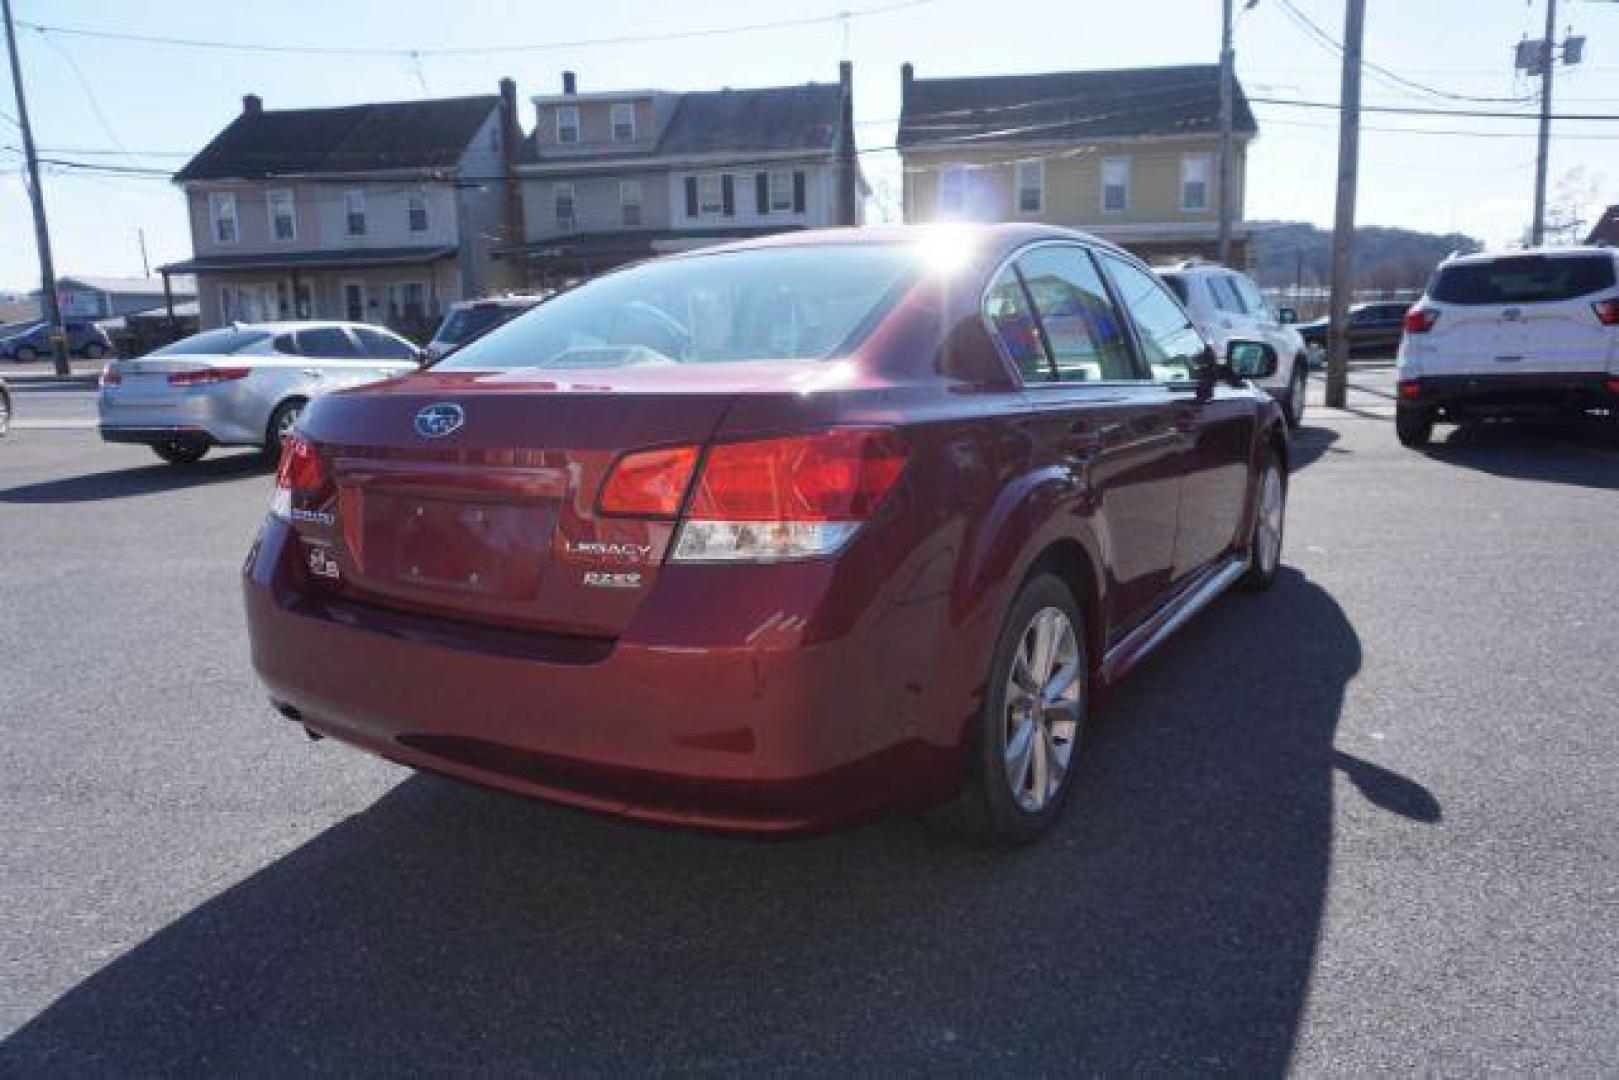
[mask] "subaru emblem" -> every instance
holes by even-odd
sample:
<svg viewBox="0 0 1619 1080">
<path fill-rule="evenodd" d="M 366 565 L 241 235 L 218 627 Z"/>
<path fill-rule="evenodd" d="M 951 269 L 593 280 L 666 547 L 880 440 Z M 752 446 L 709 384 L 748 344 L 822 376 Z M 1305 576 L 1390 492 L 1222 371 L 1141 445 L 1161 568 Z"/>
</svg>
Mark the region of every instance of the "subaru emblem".
<svg viewBox="0 0 1619 1080">
<path fill-rule="evenodd" d="M 439 438 L 447 436 L 461 428 L 464 422 L 464 412 L 460 405 L 450 403 L 439 403 L 422 408 L 415 415 L 414 426 L 417 433 L 426 438 Z"/>
</svg>

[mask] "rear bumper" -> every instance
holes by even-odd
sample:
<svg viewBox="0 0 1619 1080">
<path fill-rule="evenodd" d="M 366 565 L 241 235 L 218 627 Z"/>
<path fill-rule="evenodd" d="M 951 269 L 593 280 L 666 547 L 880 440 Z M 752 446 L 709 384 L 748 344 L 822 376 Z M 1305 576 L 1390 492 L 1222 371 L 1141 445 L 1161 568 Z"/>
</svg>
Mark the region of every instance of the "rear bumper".
<svg viewBox="0 0 1619 1080">
<path fill-rule="evenodd" d="M 1448 417 L 1531 416 L 1574 415 L 1619 407 L 1619 377 L 1602 373 L 1527 373 L 1429 376 L 1401 380 L 1400 406 L 1420 408 Z M 1409 396 L 1405 388 L 1415 383 L 1415 396 Z"/>
<path fill-rule="evenodd" d="M 929 739 L 926 724 L 896 707 L 895 696 L 909 692 L 903 664 L 884 663 L 891 630 L 856 630 L 838 639 L 807 644 L 794 640 L 792 608 L 773 612 L 751 640 L 687 642 L 631 631 L 613 642 L 462 626 L 343 600 L 306 583 L 301 544 L 284 524 L 269 518 L 245 569 L 244 590 L 254 665 L 280 711 L 310 728 L 398 762 L 504 790 L 650 822 L 756 834 L 818 832 L 890 811 L 925 807 L 948 798 L 960 783 L 963 759 L 955 739 Z"/>
<path fill-rule="evenodd" d="M 206 431 L 200 428 L 179 425 L 173 426 L 129 427 L 102 424 L 99 428 L 100 437 L 104 442 L 153 446 L 167 444 L 178 439 L 201 440 L 211 445 L 215 442 Z"/>
<path fill-rule="evenodd" d="M 263 407 L 246 388 L 245 382 L 219 386 L 176 390 L 164 398 L 130 398 L 126 389 L 104 388 L 98 397 L 98 413 L 103 438 L 108 441 L 150 443 L 173 437 L 177 433 L 202 436 L 212 445 L 262 445 L 269 417 L 260 415 Z"/>
</svg>

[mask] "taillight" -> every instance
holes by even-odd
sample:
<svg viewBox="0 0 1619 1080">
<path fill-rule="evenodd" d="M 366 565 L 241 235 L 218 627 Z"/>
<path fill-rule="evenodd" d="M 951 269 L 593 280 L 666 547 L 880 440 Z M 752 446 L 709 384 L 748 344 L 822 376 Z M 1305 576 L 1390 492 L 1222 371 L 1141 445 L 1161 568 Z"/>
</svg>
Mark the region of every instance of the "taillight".
<svg viewBox="0 0 1619 1080">
<path fill-rule="evenodd" d="M 173 386 L 188 387 L 206 385 L 245 378 L 251 374 L 252 369 L 248 367 L 217 367 L 189 371 L 175 372 L 168 375 L 167 382 Z"/>
<path fill-rule="evenodd" d="M 1398 394 L 1400 398 L 1413 399 L 1420 397 L 1422 392 L 1420 380 L 1411 379 L 1398 381 Z"/>
<path fill-rule="evenodd" d="M 673 518 L 678 514 L 698 458 L 698 446 L 682 446 L 673 448 L 649 450 L 627 454 L 616 462 L 603 485 L 597 505 L 604 514 Z"/>
<path fill-rule="evenodd" d="M 99 382 L 100 388 L 116 387 L 122 384 L 122 374 L 115 370 L 113 364 L 109 363 L 103 369 L 100 375 Z"/>
<path fill-rule="evenodd" d="M 1602 325 L 1611 326 L 1619 325 L 1619 298 L 1611 298 L 1597 301 L 1591 305 L 1597 318 Z"/>
<path fill-rule="evenodd" d="M 901 475 L 907 459 L 907 447 L 895 432 L 878 429 L 836 429 L 812 434 L 723 444 L 711 447 L 703 464 L 671 558 L 675 561 L 764 561 L 830 554 L 840 548 L 879 505 Z"/>
<path fill-rule="evenodd" d="M 1405 313 L 1403 324 L 1404 333 L 1413 334 L 1428 333 L 1439 319 L 1439 312 L 1435 310 L 1418 306 L 1414 306 Z"/>
<path fill-rule="evenodd" d="M 324 466 L 315 447 L 299 434 L 294 433 L 285 437 L 277 470 L 271 508 L 271 513 L 284 520 L 291 520 L 294 494 L 306 501 L 318 500 L 328 492 L 328 483 Z"/>
</svg>

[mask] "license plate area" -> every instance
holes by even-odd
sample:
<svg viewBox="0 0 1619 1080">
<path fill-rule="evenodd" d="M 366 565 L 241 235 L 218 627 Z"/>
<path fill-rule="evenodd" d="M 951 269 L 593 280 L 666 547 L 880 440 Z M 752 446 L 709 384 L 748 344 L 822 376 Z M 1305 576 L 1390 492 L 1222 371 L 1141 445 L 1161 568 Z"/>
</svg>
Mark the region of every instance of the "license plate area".
<svg viewBox="0 0 1619 1080">
<path fill-rule="evenodd" d="M 513 504 L 477 499 L 369 491 L 364 494 L 359 559 L 365 578 L 395 590 L 426 590 L 507 600 L 531 600 L 538 596 L 544 560 L 555 525 L 555 507 L 545 503 Z"/>
</svg>

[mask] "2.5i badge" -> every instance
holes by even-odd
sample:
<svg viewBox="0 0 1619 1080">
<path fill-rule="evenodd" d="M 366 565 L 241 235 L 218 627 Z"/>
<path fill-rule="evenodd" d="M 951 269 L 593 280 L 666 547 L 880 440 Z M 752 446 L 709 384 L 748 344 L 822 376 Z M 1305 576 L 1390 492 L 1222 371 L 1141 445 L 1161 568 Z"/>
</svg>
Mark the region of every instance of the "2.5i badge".
<svg viewBox="0 0 1619 1080">
<path fill-rule="evenodd" d="M 583 576 L 583 584 L 587 586 L 610 588 L 639 588 L 642 582 L 642 575 L 637 572 L 586 572 Z"/>
</svg>

